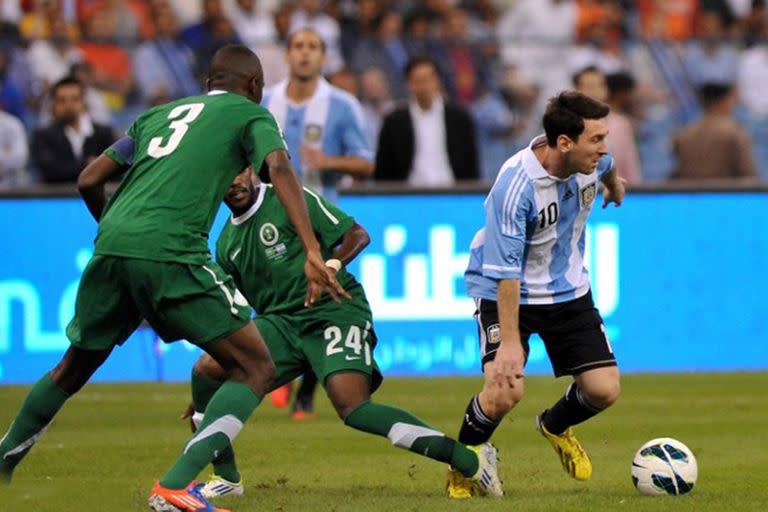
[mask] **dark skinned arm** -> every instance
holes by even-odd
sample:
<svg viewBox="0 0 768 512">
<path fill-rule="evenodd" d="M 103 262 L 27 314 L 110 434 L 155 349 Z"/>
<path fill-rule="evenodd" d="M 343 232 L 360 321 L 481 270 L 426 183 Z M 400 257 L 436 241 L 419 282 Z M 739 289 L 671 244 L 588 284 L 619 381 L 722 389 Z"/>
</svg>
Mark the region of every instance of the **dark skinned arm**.
<svg viewBox="0 0 768 512">
<path fill-rule="evenodd" d="M 327 267 L 320 252 L 320 247 L 312 228 L 302 188 L 291 165 L 287 152 L 283 150 L 274 150 L 267 155 L 264 162 L 268 169 L 271 182 L 276 193 L 303 244 L 306 255 L 305 271 L 308 281 L 308 287 L 305 305 L 310 306 L 319 299 L 323 291 L 327 290 L 335 300 L 339 302 L 339 295 L 350 298 L 349 294 L 339 285 L 332 270 Z"/>
<path fill-rule="evenodd" d="M 103 154 L 97 157 L 90 163 L 86 167 L 79 175 L 77 181 L 78 190 L 91 214 L 98 223 L 99 221 L 107 202 L 104 184 L 110 180 L 123 172 L 125 168 L 107 156 Z"/>
<path fill-rule="evenodd" d="M 350 229 L 345 232 L 339 245 L 332 256 L 333 259 L 338 259 L 345 266 L 353 260 L 361 252 L 370 244 L 370 237 L 367 231 L 356 222 Z"/>
</svg>

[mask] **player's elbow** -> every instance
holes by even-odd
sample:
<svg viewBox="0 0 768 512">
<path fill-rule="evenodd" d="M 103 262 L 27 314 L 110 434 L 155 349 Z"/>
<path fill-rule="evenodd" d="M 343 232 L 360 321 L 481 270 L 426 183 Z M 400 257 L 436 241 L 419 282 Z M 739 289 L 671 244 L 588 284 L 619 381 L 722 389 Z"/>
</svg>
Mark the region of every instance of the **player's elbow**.
<svg viewBox="0 0 768 512">
<path fill-rule="evenodd" d="M 354 234 L 357 241 L 357 245 L 362 249 L 366 248 L 370 243 L 371 239 L 369 234 L 363 227 L 358 224 L 355 224 L 354 229 Z"/>
<path fill-rule="evenodd" d="M 88 167 L 78 175 L 77 182 L 77 186 L 78 190 L 81 194 L 89 191 L 101 184 L 94 172 L 89 172 Z"/>
</svg>

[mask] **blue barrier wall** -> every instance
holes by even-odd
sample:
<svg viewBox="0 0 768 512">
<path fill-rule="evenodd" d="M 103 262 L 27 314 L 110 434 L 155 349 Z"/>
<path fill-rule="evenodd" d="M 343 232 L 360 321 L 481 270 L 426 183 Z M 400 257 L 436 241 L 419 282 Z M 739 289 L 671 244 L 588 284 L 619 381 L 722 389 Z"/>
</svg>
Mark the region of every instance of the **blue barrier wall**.
<svg viewBox="0 0 768 512">
<path fill-rule="evenodd" d="M 596 302 L 603 315 L 614 350 L 624 371 L 768 370 L 768 350 L 764 292 L 768 287 L 768 232 L 760 220 L 768 215 L 768 194 L 632 194 L 622 208 L 595 209 L 588 227 L 587 257 Z M 479 364 L 472 302 L 465 296 L 462 278 L 470 240 L 483 221 L 482 195 L 432 196 L 344 196 L 340 204 L 371 232 L 372 244 L 350 267 L 365 286 L 374 311 L 380 343 L 375 354 L 386 375 L 441 375 L 478 374 Z M 79 199 L 4 199 L 0 201 L 2 228 L 0 266 L 0 383 L 28 383 L 54 365 L 68 344 L 62 332 L 72 313 L 78 277 L 90 257 L 95 225 Z M 186 342 L 163 346 L 149 329 L 141 329 L 97 373 L 97 380 L 185 380 L 198 351 Z M 541 343 L 533 341 L 528 373 L 551 372 Z M 222 210 L 212 233 L 218 233 L 227 213 Z"/>
</svg>

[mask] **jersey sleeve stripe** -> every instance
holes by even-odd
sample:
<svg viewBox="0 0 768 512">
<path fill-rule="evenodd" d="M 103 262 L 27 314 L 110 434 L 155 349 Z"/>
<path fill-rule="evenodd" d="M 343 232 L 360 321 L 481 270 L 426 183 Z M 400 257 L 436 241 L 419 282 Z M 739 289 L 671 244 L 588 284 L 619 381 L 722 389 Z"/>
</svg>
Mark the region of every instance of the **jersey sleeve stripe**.
<svg viewBox="0 0 768 512">
<path fill-rule="evenodd" d="M 319 206 L 322 211 L 334 225 L 339 225 L 339 220 L 328 210 L 320 199 L 321 198 L 308 188 L 304 186 L 304 191 L 311 195 L 311 196 L 315 198 Z"/>
<path fill-rule="evenodd" d="M 509 236 L 514 235 L 515 225 L 515 217 L 516 209 L 519 204 L 522 193 L 525 188 L 526 178 L 523 172 L 520 172 L 509 191 L 505 203 L 505 207 L 503 213 L 504 217 L 503 228 L 503 233 Z"/>
<path fill-rule="evenodd" d="M 485 270 L 508 271 L 519 272 L 521 269 L 521 267 L 513 267 L 496 265 L 488 264 L 483 264 L 482 267 Z"/>
</svg>

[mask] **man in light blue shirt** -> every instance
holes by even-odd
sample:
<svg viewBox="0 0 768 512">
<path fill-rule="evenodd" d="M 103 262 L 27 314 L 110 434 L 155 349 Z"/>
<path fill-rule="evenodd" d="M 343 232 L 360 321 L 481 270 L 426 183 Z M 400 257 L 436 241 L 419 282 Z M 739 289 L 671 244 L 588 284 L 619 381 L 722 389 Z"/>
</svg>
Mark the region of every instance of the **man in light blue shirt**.
<svg viewBox="0 0 768 512">
<path fill-rule="evenodd" d="M 551 99 L 543 118 L 545 133 L 504 163 L 485 203 L 486 216 L 485 227 L 479 231 L 472 242 L 470 260 L 465 276 L 468 294 L 475 299 L 485 383 L 482 391 L 470 400 L 458 439 L 469 446 L 487 442 L 502 419 L 522 397 L 524 388 L 524 367 L 528 352 L 528 339 L 532 333 L 541 334 L 556 376 L 571 375 L 574 379 L 563 398 L 536 418 L 537 428 L 559 453 L 564 469 L 577 480 L 588 480 L 593 468 L 588 456 L 574 435 L 571 427 L 588 419 L 612 405 L 619 396 L 619 372 L 602 320 L 591 298 L 588 271 L 584 266 L 585 226 L 595 200 L 599 181 L 604 184 L 603 207 L 610 202 L 621 204 L 624 196 L 623 180 L 618 178 L 606 146 L 608 105 L 571 90 Z M 457 498 L 471 496 L 471 486 L 456 473 L 450 473 L 448 495 Z"/>
<path fill-rule="evenodd" d="M 365 177 L 373 175 L 373 154 L 364 125 L 362 108 L 357 99 L 348 93 L 328 83 L 321 75 L 326 56 L 326 46 L 319 34 L 310 28 L 304 28 L 291 33 L 287 42 L 286 58 L 290 69 L 289 78 L 265 91 L 261 104 L 269 109 L 281 127 L 295 170 L 306 186 L 333 202 L 337 200 L 337 185 L 342 176 Z M 313 398 L 318 379 L 310 371 L 304 377 L 294 403 L 292 416 L 297 420 L 314 415 Z M 272 394 L 273 403 L 280 406 L 288 400 L 284 397 L 290 390 L 284 387 Z"/>
<path fill-rule="evenodd" d="M 287 59 L 290 70 L 289 78 L 265 91 L 262 105 L 268 108 L 284 131 L 285 139 L 297 173 L 308 187 L 315 189 L 334 203 L 337 197 L 336 187 L 342 175 L 365 177 L 373 174 L 373 154 L 364 125 L 364 115 L 359 101 L 352 95 L 330 84 L 320 75 L 325 58 L 325 44 L 318 34 L 311 29 L 302 29 L 290 35 L 287 44 Z"/>
</svg>

